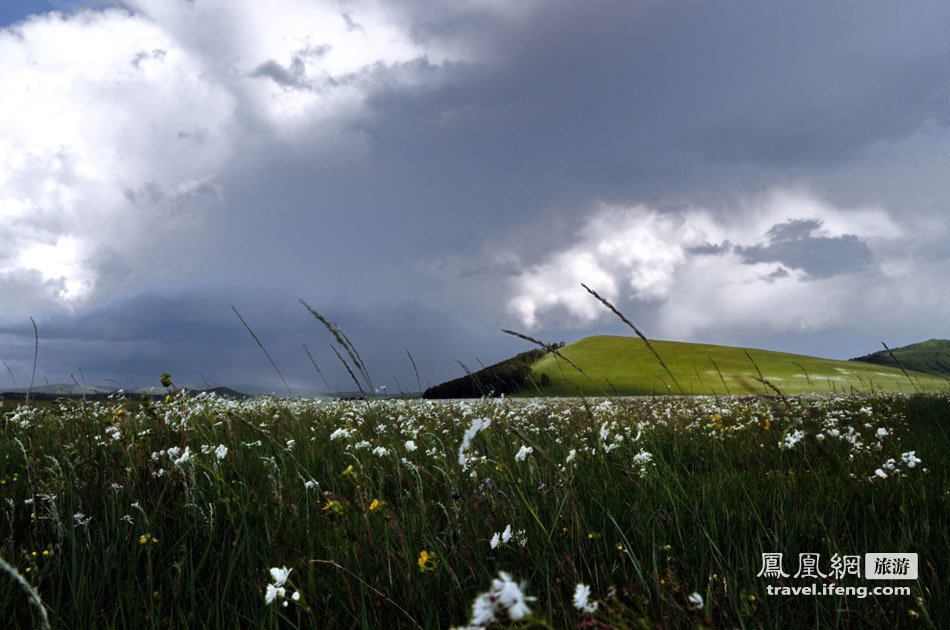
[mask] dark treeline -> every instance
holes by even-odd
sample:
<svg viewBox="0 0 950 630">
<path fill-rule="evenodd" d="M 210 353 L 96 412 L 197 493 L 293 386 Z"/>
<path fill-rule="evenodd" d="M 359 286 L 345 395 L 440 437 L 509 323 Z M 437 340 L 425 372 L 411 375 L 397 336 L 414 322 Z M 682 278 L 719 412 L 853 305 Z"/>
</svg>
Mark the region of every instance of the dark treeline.
<svg viewBox="0 0 950 630">
<path fill-rule="evenodd" d="M 423 393 L 423 397 L 428 399 L 471 398 L 509 394 L 520 392 L 527 382 L 531 370 L 530 366 L 546 354 L 544 350 L 533 349 L 459 378 L 431 387 Z"/>
</svg>

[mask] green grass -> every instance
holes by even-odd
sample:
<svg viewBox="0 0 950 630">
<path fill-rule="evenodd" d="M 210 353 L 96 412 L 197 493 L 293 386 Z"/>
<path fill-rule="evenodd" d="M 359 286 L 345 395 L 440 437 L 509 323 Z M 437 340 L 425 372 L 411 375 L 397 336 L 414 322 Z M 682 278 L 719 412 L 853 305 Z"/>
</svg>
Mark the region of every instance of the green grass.
<svg viewBox="0 0 950 630">
<path fill-rule="evenodd" d="M 680 390 L 642 340 L 635 337 L 609 336 L 592 336 L 566 346 L 559 351 L 583 370 L 583 374 L 551 352 L 532 365 L 531 384 L 524 388 L 525 395 L 638 395 L 658 393 L 717 394 L 777 393 L 761 381 L 756 366 L 764 378 L 785 394 L 818 393 L 948 391 L 950 380 L 934 376 L 911 372 L 907 376 L 899 369 L 852 361 L 840 361 L 771 351 L 704 344 L 650 340 L 683 390 Z M 542 373 L 550 379 L 548 386 L 542 386 Z"/>
<path fill-rule="evenodd" d="M 950 475 L 948 471 L 950 400 L 946 395 L 792 398 L 785 403 L 761 398 L 658 398 L 654 399 L 311 402 L 258 399 L 238 403 L 176 395 L 149 407 L 123 400 L 6 408 L 0 427 L 0 553 L 37 589 L 56 628 L 199 628 L 203 627 L 442 628 L 467 623 L 473 601 L 501 570 L 523 582 L 533 614 L 512 627 L 572 628 L 592 621 L 570 605 L 576 583 L 590 584 L 601 628 L 760 627 L 772 628 L 945 627 L 950 623 Z M 781 552 L 791 574 L 799 553 L 820 553 L 825 573 L 832 555 L 884 551 L 920 553 L 920 579 L 910 582 L 911 596 L 769 597 L 767 585 L 801 585 L 801 580 L 757 578 L 762 552 Z M 0 616 L 9 626 L 30 627 L 37 615 L 17 583 L 0 573 Z M 292 568 L 286 594 L 300 592 L 299 602 L 265 604 L 270 567 Z M 488 541 L 508 525 L 525 532 L 525 546 L 512 541 L 493 550 Z M 464 432 L 482 417 L 492 421 L 472 439 L 464 467 L 458 460 Z M 188 446 L 191 457 L 177 466 L 167 448 Z M 691 611 L 687 597 L 695 591 L 704 598 L 704 608 Z M 890 458 L 897 461 L 884 480 L 874 475 Z M 911 450 L 923 461 L 911 468 L 900 457 Z M 875 586 L 849 575 L 840 584 Z M 518 452 L 527 444 L 535 450 L 519 461 Z M 223 444 L 229 450 L 220 460 L 212 450 Z M 421 551 L 432 556 L 420 568 Z"/>
</svg>

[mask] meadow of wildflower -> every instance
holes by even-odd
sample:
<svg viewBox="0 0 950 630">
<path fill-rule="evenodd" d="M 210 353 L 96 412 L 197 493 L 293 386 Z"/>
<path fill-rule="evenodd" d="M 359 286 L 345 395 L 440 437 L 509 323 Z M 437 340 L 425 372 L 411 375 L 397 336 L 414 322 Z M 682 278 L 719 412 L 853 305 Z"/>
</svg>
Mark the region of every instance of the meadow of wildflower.
<svg viewBox="0 0 950 630">
<path fill-rule="evenodd" d="M 353 401 L 258 398 L 240 401 L 176 392 L 156 400 L 60 401 L 3 406 L 0 445 L 0 617 L 11 627 L 105 628 L 295 627 L 308 628 L 450 628 L 909 627 L 944 628 L 950 626 L 950 476 L 948 472 L 950 397 L 944 393 L 776 397 L 661 397 L 580 399 L 378 400 Z M 767 589 L 815 582 L 868 587 L 897 584 L 832 573 L 833 558 L 873 552 L 918 553 L 919 577 L 905 582 L 910 595 L 775 596 Z M 794 577 L 801 553 L 818 553 L 821 578 Z M 765 553 L 782 553 L 788 578 L 761 575 Z"/>
</svg>

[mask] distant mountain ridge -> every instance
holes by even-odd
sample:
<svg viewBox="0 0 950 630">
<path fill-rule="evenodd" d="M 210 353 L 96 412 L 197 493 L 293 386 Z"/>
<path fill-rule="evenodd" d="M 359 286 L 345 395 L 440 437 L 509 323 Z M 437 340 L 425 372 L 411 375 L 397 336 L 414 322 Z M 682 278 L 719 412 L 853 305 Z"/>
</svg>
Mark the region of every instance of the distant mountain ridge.
<svg viewBox="0 0 950 630">
<path fill-rule="evenodd" d="M 944 339 L 930 339 L 925 341 L 897 348 L 892 348 L 890 352 L 883 350 L 849 360 L 891 367 L 898 367 L 898 362 L 905 370 L 914 371 L 937 376 L 950 377 L 950 340 Z"/>
<path fill-rule="evenodd" d="M 37 401 L 48 401 L 60 398 L 85 398 L 95 400 L 101 400 L 111 398 L 138 398 L 147 393 L 156 396 L 163 396 L 170 392 L 170 388 L 160 387 L 142 387 L 130 389 L 69 384 L 55 384 L 33 388 L 30 398 Z M 219 397 L 240 400 L 249 398 L 253 396 L 228 387 L 219 387 L 200 389 L 188 387 L 179 388 L 193 395 L 204 393 L 212 393 Z M 20 387 L 0 392 L 0 400 L 18 401 L 26 399 L 28 388 Z"/>
</svg>

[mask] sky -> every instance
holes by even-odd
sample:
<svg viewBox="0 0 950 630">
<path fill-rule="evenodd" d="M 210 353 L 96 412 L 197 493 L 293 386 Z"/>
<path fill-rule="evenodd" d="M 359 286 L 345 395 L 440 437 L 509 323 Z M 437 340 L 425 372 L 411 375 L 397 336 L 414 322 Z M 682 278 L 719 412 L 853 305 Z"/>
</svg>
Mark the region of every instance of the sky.
<svg viewBox="0 0 950 630">
<path fill-rule="evenodd" d="M 550 342 L 632 332 L 579 286 L 583 282 L 615 304 L 651 338 L 741 345 L 842 359 L 949 334 L 950 212 L 950 5 L 944 2 L 702 2 L 698 1 L 428 0 L 210 0 L 32 1 L 0 3 L 0 360 L 0 388 L 30 383 L 34 354 L 33 317 L 40 335 L 36 381 L 156 386 L 163 371 L 182 384 L 284 386 L 231 307 L 241 312 L 294 390 L 326 390 L 302 348 L 305 343 L 335 390 L 355 388 L 330 347 L 332 337 L 298 301 L 304 300 L 345 331 L 364 359 L 375 385 L 414 391 L 531 348 L 500 329 L 515 329 Z"/>
</svg>

